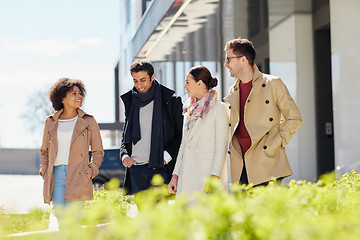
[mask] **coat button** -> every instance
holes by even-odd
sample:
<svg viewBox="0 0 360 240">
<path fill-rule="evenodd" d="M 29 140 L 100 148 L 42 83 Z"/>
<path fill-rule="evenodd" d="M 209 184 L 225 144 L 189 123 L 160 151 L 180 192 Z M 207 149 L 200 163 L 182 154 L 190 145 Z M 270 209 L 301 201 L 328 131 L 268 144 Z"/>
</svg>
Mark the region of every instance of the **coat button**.
<svg viewBox="0 0 360 240">
<path fill-rule="evenodd" d="M 85 133 L 81 134 L 84 136 L 85 136 Z"/>
<path fill-rule="evenodd" d="M 230 151 L 228 151 L 228 154 L 230 154 Z"/>
<path fill-rule="evenodd" d="M 81 154 L 81 157 L 84 157 L 84 154 Z"/>
<path fill-rule="evenodd" d="M 231 109 L 231 106 L 229 106 L 229 109 Z"/>
<path fill-rule="evenodd" d="M 270 123 L 272 120 L 273 122 L 273 118 L 269 118 Z"/>
<path fill-rule="evenodd" d="M 249 103 L 251 101 L 250 98 L 247 102 Z"/>
<path fill-rule="evenodd" d="M 266 150 L 267 148 L 266 144 L 264 147 L 263 145 L 263 149 Z"/>
<path fill-rule="evenodd" d="M 229 127 L 231 127 L 231 123 L 229 123 Z"/>
<path fill-rule="evenodd" d="M 267 131 L 265 135 L 268 135 L 270 133 L 268 132 Z"/>
<path fill-rule="evenodd" d="M 265 103 L 268 104 L 269 104 L 269 100 L 266 100 Z"/>
<path fill-rule="evenodd" d="M 266 87 L 266 84 L 262 84 L 262 87 Z"/>
</svg>

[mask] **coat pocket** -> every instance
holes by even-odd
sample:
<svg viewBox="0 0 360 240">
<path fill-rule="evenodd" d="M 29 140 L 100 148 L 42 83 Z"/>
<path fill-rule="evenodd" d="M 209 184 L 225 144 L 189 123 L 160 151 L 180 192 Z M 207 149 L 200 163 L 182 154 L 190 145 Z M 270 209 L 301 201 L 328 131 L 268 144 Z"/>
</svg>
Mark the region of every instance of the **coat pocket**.
<svg viewBox="0 0 360 240">
<path fill-rule="evenodd" d="M 93 176 L 92 170 L 90 166 L 88 164 L 85 168 L 84 173 L 86 174 L 84 174 L 87 178 L 88 180 L 92 180 Z"/>
<path fill-rule="evenodd" d="M 271 157 L 277 154 L 280 149 L 281 149 L 282 143 L 282 139 L 280 135 L 276 132 L 273 132 L 275 133 L 270 136 L 269 137 L 265 143 L 264 147 L 263 145 L 263 150 L 267 156 Z"/>
</svg>

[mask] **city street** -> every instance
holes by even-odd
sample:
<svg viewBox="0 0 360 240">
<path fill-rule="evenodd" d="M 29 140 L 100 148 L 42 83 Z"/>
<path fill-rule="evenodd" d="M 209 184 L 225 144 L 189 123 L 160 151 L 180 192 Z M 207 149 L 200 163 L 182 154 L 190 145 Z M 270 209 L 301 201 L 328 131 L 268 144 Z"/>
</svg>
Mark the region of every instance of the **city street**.
<svg viewBox="0 0 360 240">
<path fill-rule="evenodd" d="M 42 178 L 38 175 L 12 175 L 0 174 L 0 204 L 1 208 L 5 209 L 9 213 L 27 213 L 30 209 L 35 208 L 40 208 L 45 209 L 51 207 L 48 205 L 43 203 L 42 190 L 43 186 L 43 182 Z"/>
</svg>

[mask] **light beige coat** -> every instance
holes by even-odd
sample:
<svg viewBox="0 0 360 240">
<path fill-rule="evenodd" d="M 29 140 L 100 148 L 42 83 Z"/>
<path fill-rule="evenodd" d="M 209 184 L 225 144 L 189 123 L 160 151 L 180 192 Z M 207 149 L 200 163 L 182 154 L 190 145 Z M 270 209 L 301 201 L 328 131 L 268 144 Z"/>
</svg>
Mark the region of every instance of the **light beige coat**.
<svg viewBox="0 0 360 240">
<path fill-rule="evenodd" d="M 104 155 L 100 131 L 97 123 L 95 119 L 80 109 L 78 109 L 78 113 L 79 117 L 74 128 L 71 141 L 67 173 L 64 200 L 89 200 L 93 198 L 93 191 L 91 179 L 97 175 Z M 57 133 L 59 118 L 63 110 L 60 110 L 46 119 L 44 130 L 42 145 L 40 151 L 40 160 L 41 162 L 40 175 L 44 177 L 44 183 L 43 192 L 44 202 L 50 204 L 52 197 L 54 182 L 53 169 L 57 152 Z M 89 164 L 89 146 L 91 146 L 92 154 L 92 159 Z"/>
<path fill-rule="evenodd" d="M 183 136 L 179 151 L 175 168 L 173 174 L 179 175 L 177 188 L 177 192 L 183 192 L 192 193 L 196 191 L 202 191 L 204 186 L 205 179 L 211 175 L 219 176 L 225 188 L 227 185 L 227 169 L 226 156 L 228 142 L 229 118 L 227 104 L 217 101 L 203 118 L 198 118 L 192 128 L 188 132 L 183 126 Z M 186 123 L 189 118 L 189 114 L 187 112 L 184 116 L 184 123 Z"/>
<path fill-rule="evenodd" d="M 285 152 L 285 147 L 301 125 L 302 121 L 301 115 L 299 109 L 280 78 L 259 72 L 258 67 L 254 65 L 254 73 L 253 86 L 244 107 L 244 122 L 251 139 L 251 146 L 245 154 L 245 163 L 249 182 L 255 185 L 269 181 L 273 178 L 287 177 L 293 175 Z M 240 145 L 235 135 L 235 131 L 238 126 L 240 118 L 239 111 L 240 107 L 239 88 L 239 80 L 237 79 L 234 85 L 231 87 L 229 95 L 223 99 L 230 104 L 230 141 L 229 145 L 231 180 L 234 183 L 239 182 L 243 166 L 243 158 Z M 281 122 L 281 114 L 285 119 Z"/>
</svg>

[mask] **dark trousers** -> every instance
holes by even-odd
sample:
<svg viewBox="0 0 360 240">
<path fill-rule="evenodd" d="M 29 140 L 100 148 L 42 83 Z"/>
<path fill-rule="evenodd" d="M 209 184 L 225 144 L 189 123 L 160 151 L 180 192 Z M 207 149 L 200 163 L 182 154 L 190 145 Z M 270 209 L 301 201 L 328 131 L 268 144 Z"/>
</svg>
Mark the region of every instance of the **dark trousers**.
<svg viewBox="0 0 360 240">
<path fill-rule="evenodd" d="M 131 181 L 131 185 L 132 193 L 134 194 L 141 191 L 145 190 L 151 187 L 152 186 L 151 182 L 154 175 L 158 174 L 162 176 L 164 180 L 165 183 L 169 183 L 170 179 L 169 175 L 165 167 L 163 168 L 149 168 L 147 163 L 146 165 L 134 165 L 129 168 L 130 177 Z"/>
<path fill-rule="evenodd" d="M 245 162 L 243 157 L 243 167 L 242 172 L 241 174 L 239 183 L 242 184 L 248 185 L 249 184 L 247 174 L 245 163 Z"/>
<path fill-rule="evenodd" d="M 247 185 L 249 184 L 247 174 L 245 163 L 244 159 L 243 161 L 243 167 L 242 172 L 241 174 L 239 183 L 241 184 L 245 184 Z M 252 186 L 254 187 L 263 186 L 267 186 L 269 183 L 269 181 L 265 182 Z M 277 179 L 277 183 L 281 184 L 283 178 L 282 177 Z"/>
</svg>

